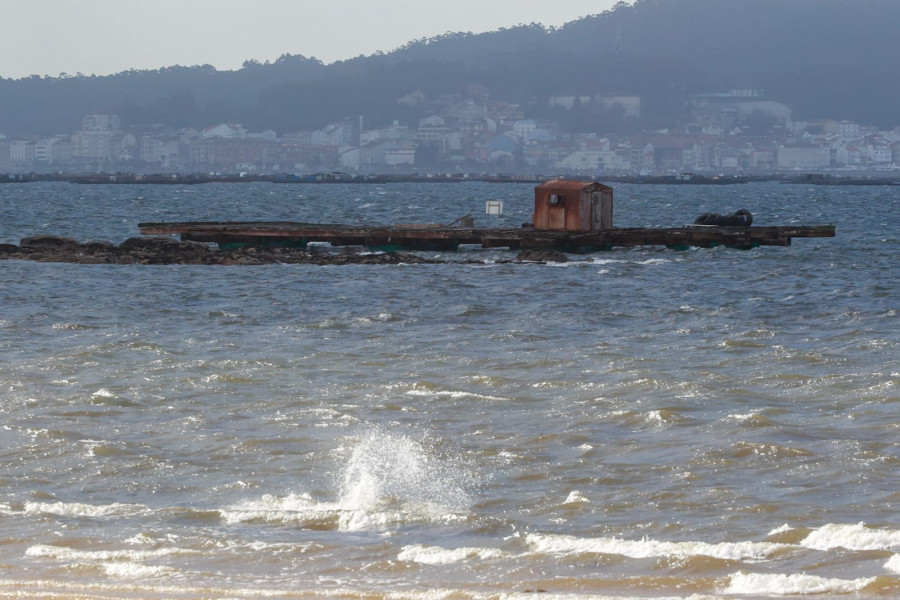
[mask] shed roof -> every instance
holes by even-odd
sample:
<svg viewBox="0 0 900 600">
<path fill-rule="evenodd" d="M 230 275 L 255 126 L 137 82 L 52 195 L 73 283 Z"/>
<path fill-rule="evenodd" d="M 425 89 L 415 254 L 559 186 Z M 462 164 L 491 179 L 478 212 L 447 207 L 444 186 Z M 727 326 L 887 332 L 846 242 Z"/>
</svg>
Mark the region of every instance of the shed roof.
<svg viewBox="0 0 900 600">
<path fill-rule="evenodd" d="M 607 189 L 613 189 L 608 186 L 606 186 L 597 182 L 575 181 L 571 180 L 552 180 L 537 186 L 537 189 L 557 189 L 577 191 L 581 191 L 589 188 L 596 189 L 606 188 Z"/>
</svg>

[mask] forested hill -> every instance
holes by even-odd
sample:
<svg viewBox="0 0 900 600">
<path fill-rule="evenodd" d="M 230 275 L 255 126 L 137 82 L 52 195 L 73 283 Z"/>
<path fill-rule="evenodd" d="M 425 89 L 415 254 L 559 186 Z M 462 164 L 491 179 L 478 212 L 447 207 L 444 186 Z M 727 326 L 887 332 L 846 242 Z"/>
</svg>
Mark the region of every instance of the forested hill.
<svg viewBox="0 0 900 600">
<path fill-rule="evenodd" d="M 157 71 L 131 71 L 107 77 L 69 76 L 0 80 L 0 131 L 10 135 L 68 132 L 79 127 L 82 116 L 92 111 L 117 112 L 126 126 L 165 125 L 200 128 L 218 122 L 239 122 L 252 130 L 272 129 L 281 132 L 316 128 L 345 116 L 363 115 L 370 126 L 423 116 L 396 101 L 417 89 L 430 97 L 486 89 L 492 99 L 523 104 L 529 116 L 540 116 L 547 99 L 554 94 L 635 94 L 645 98 L 645 126 L 665 126 L 679 100 L 692 94 L 740 89 L 764 89 L 768 98 L 790 105 L 800 119 L 831 117 L 890 127 L 900 124 L 900 83 L 894 62 L 900 54 L 900 2 L 891 0 L 639 0 L 632 5 L 621 3 L 612 10 L 550 30 L 537 25 L 523 25 L 485 34 L 453 34 L 415 41 L 391 52 L 325 65 L 315 59 L 286 55 L 272 64 L 247 63 L 238 71 L 218 71 L 208 66 L 162 68 Z"/>
</svg>

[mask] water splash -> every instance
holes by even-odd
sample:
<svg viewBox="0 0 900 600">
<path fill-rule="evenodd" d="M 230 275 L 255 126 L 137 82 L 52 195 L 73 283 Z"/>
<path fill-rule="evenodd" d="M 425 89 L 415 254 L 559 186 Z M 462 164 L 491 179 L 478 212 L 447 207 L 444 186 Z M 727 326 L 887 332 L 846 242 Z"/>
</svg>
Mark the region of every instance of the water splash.
<svg viewBox="0 0 900 600">
<path fill-rule="evenodd" d="M 345 510 L 368 511 L 390 507 L 403 507 L 418 506 L 428 509 L 459 512 L 466 511 L 472 502 L 469 491 L 477 481 L 477 475 L 458 457 L 450 456 L 436 441 L 426 437 L 379 429 L 369 431 L 358 439 L 343 472 L 339 503 Z"/>
<path fill-rule="evenodd" d="M 259 499 L 242 502 L 221 511 L 222 518 L 231 523 L 247 523 L 256 521 L 299 524 L 305 527 L 346 531 L 389 528 L 412 522 L 458 522 L 466 519 L 472 502 L 470 492 L 479 480 L 477 472 L 458 455 L 453 455 L 437 441 L 424 435 L 413 435 L 376 428 L 368 431 L 356 439 L 337 478 L 337 499 L 333 502 L 322 502 L 305 493 L 285 496 L 266 495 Z"/>
</svg>

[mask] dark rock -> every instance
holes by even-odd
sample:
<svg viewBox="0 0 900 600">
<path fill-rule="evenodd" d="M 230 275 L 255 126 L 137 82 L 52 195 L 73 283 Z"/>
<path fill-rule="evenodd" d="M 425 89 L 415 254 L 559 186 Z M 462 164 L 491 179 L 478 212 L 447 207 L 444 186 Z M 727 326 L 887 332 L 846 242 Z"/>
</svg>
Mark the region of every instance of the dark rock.
<svg viewBox="0 0 900 600">
<path fill-rule="evenodd" d="M 110 252 L 114 251 L 116 247 L 112 242 L 104 241 L 92 241 L 84 244 L 84 251 L 91 254 Z"/>
<path fill-rule="evenodd" d="M 182 242 L 171 237 L 163 236 L 150 236 L 148 237 L 133 237 L 127 239 L 119 245 L 119 249 L 123 251 L 133 251 L 137 250 L 152 251 L 156 252 L 161 251 L 172 251 L 177 249 L 181 246 Z"/>
<path fill-rule="evenodd" d="M 516 261 L 521 262 L 568 262 L 568 258 L 565 253 L 555 250 L 539 250 L 527 249 L 523 251 L 516 257 Z"/>
<path fill-rule="evenodd" d="M 39 251 L 47 251 L 58 252 L 73 251 L 81 248 L 81 244 L 76 240 L 70 238 L 47 235 L 38 235 L 24 238 L 20 242 L 20 247 L 22 250 Z"/>
<path fill-rule="evenodd" d="M 176 264 L 213 265 L 311 264 L 320 265 L 379 264 L 419 264 L 432 262 L 417 255 L 404 253 L 370 253 L 358 251 L 346 252 L 325 247 L 317 248 L 313 251 L 292 247 L 247 247 L 228 250 L 221 250 L 204 243 L 196 242 L 185 242 L 166 236 L 128 238 L 119 247 L 109 242 L 93 241 L 82 245 L 74 240 L 52 236 L 35 236 L 24 239 L 21 247 L 8 244 L 0 245 L 0 259 L 21 259 L 45 262 L 58 262 L 88 264 L 133 264 L 166 265 Z"/>
<path fill-rule="evenodd" d="M 212 252 L 207 244 L 196 242 L 184 242 L 167 236 L 157 236 L 155 237 L 135 237 L 125 240 L 116 250 L 118 258 L 115 262 L 145 264 L 210 264 L 209 256 Z"/>
</svg>

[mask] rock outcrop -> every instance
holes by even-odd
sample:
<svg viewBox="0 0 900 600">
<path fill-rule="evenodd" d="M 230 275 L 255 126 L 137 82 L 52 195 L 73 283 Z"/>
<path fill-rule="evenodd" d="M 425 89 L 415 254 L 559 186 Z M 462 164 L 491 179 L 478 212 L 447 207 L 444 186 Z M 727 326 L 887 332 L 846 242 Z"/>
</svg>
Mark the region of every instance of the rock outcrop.
<svg viewBox="0 0 900 600">
<path fill-rule="evenodd" d="M 117 246 L 111 242 L 97 241 L 82 243 L 70 238 L 42 235 L 22 239 L 20 245 L 0 244 L 0 260 L 4 259 L 87 264 L 141 264 L 164 265 L 178 264 L 213 265 L 314 264 L 320 265 L 426 263 L 432 262 L 422 257 L 406 253 L 372 253 L 358 250 L 354 251 L 307 249 L 287 247 L 247 247 L 235 249 L 221 249 L 204 243 L 183 241 L 163 236 L 129 238 Z"/>
<path fill-rule="evenodd" d="M 0 260 L 27 260 L 31 261 L 86 264 L 201 265 L 250 265 L 283 264 L 346 265 L 355 264 L 435 264 L 451 262 L 462 264 L 484 264 L 481 260 L 464 259 L 458 260 L 431 259 L 415 254 L 400 252 L 371 252 L 361 246 L 336 247 L 313 245 L 306 248 L 283 246 L 251 246 L 223 249 L 213 244 L 178 240 L 168 236 L 142 236 L 129 238 L 117 245 L 107 241 L 93 241 L 82 243 L 71 238 L 45 235 L 22 238 L 19 245 L 0 243 Z M 570 259 L 565 253 L 555 250 L 528 249 L 521 251 L 514 260 L 502 259 L 493 262 L 500 263 L 543 263 L 566 262 Z"/>
<path fill-rule="evenodd" d="M 549 262 L 566 262 L 569 260 L 566 254 L 560 251 L 554 250 L 546 250 L 526 249 L 519 253 L 515 260 L 519 262 L 540 262 L 544 263 Z"/>
</svg>

